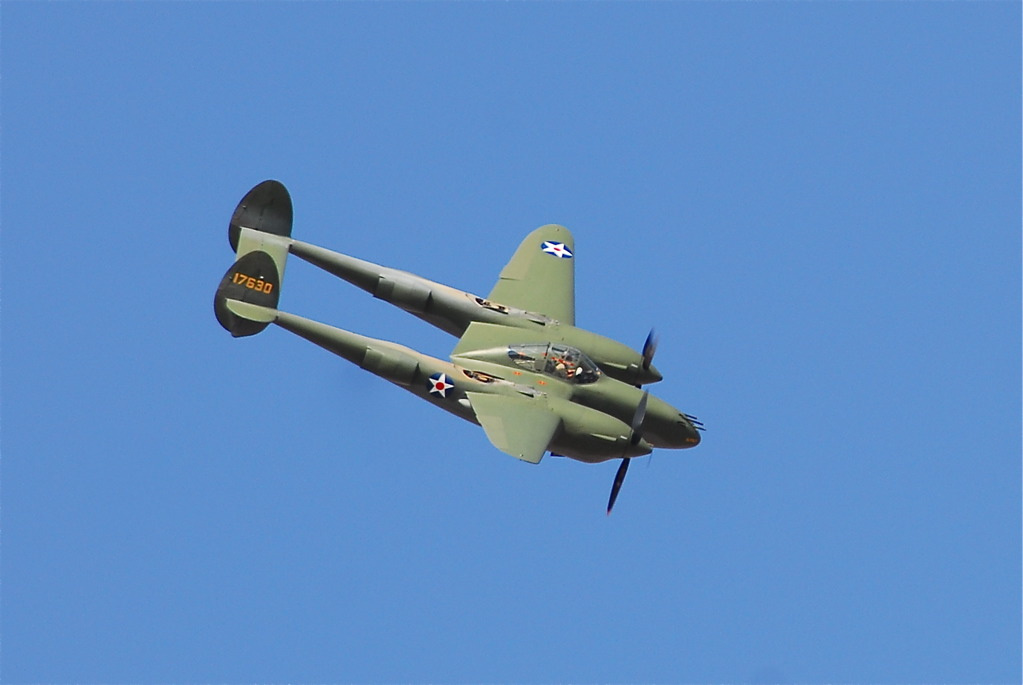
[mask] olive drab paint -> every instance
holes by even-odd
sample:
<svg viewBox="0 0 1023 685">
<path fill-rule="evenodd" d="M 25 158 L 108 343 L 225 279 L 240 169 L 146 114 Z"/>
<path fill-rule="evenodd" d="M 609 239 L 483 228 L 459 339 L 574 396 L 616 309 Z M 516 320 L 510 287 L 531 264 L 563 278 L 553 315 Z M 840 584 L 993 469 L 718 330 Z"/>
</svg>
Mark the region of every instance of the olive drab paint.
<svg viewBox="0 0 1023 685">
<path fill-rule="evenodd" d="M 538 463 L 546 453 L 592 463 L 622 458 L 607 507 L 610 514 L 630 459 L 648 454 L 655 448 L 681 449 L 698 445 L 703 424 L 641 388 L 663 378 L 651 363 L 653 332 L 641 353 L 619 342 L 575 326 L 575 240 L 566 227 L 550 223 L 535 230 L 522 241 L 486 298 L 392 268 L 291 239 L 293 211 L 289 192 L 278 181 L 265 181 L 248 191 L 229 222 L 229 241 L 237 256 L 216 290 L 214 305 L 217 321 L 235 337 L 254 335 L 272 323 L 314 343 L 450 413 L 481 426 L 494 447 L 524 461 Z M 278 307 L 285 266 L 290 253 L 459 338 L 449 360 L 437 359 L 396 343 L 371 338 L 282 311 Z"/>
</svg>

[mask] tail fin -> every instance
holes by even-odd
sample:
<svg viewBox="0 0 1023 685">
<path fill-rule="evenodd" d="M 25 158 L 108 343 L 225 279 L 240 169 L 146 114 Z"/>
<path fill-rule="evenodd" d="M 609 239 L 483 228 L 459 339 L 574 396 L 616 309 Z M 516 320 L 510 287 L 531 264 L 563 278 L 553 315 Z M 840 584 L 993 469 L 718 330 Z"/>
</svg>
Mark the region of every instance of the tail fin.
<svg viewBox="0 0 1023 685">
<path fill-rule="evenodd" d="M 293 214 L 291 199 L 285 187 L 277 181 L 267 180 L 252 188 L 239 203 L 232 216 L 229 227 L 229 241 L 236 254 L 236 260 L 221 281 L 215 296 L 214 307 L 217 321 L 235 337 L 254 335 L 264 329 L 269 322 L 265 320 L 257 321 L 240 316 L 227 306 L 227 300 L 235 300 L 273 309 L 277 308 L 290 242 Z"/>
</svg>

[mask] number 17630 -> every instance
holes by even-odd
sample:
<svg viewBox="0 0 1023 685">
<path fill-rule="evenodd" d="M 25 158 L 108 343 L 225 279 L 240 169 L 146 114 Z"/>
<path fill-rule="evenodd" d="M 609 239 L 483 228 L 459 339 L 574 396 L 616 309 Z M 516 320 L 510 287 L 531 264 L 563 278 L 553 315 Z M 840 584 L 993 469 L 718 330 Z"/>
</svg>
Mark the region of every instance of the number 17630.
<svg viewBox="0 0 1023 685">
<path fill-rule="evenodd" d="M 238 284 L 243 284 L 246 288 L 269 294 L 273 288 L 273 283 L 238 272 L 233 276 L 233 283 Z"/>
</svg>

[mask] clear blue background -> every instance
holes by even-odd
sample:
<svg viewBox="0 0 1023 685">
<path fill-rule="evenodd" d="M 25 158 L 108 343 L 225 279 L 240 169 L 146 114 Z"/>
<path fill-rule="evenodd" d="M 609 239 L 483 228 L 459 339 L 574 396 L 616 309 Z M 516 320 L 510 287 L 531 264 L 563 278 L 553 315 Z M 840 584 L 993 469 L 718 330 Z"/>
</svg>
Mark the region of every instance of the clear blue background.
<svg viewBox="0 0 1023 685">
<path fill-rule="evenodd" d="M 3 3 L 2 34 L 2 673 L 4 682 L 826 682 L 889 683 L 1019 682 L 1021 661 L 1020 256 L 1020 3 L 382 3 Z M 498 453 L 482 433 L 280 329 L 234 341 L 213 320 L 212 292 L 231 261 L 226 222 L 242 193 L 264 178 L 282 179 L 294 195 L 296 237 L 485 295 L 523 235 L 545 222 L 565 223 L 577 238 L 578 323 L 639 347 L 651 324 L 661 332 L 658 394 L 709 424 L 703 445 L 634 465 L 612 518 L 603 511 L 617 463 L 593 466 L 550 458 L 535 468 Z M 281 308 L 446 357 L 455 340 L 296 259 L 289 263 Z"/>
</svg>

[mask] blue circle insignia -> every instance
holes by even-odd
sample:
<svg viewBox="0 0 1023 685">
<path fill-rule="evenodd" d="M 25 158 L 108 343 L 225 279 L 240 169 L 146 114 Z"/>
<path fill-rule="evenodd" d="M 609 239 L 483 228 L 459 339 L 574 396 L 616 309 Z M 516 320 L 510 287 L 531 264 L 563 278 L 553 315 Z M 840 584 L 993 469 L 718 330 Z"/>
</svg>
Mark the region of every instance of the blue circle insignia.
<svg viewBox="0 0 1023 685">
<path fill-rule="evenodd" d="M 437 373 L 429 376 L 428 385 L 430 394 L 434 395 L 438 395 L 443 398 L 447 397 L 449 391 L 455 387 L 449 378 L 443 373 Z"/>
<path fill-rule="evenodd" d="M 572 251 L 563 243 L 551 241 L 544 241 L 541 246 L 542 251 L 562 259 L 569 259 L 573 257 Z"/>
</svg>

